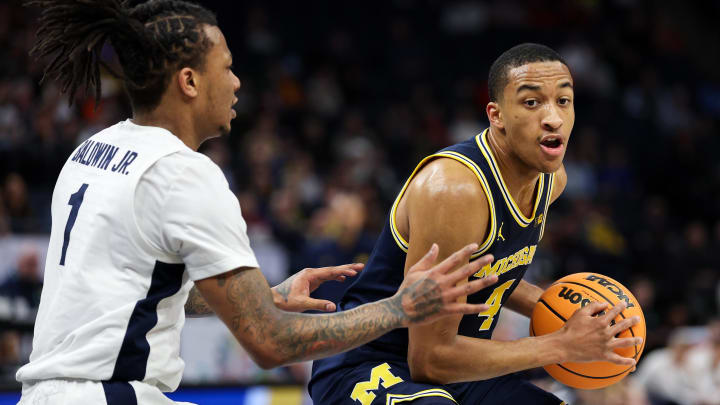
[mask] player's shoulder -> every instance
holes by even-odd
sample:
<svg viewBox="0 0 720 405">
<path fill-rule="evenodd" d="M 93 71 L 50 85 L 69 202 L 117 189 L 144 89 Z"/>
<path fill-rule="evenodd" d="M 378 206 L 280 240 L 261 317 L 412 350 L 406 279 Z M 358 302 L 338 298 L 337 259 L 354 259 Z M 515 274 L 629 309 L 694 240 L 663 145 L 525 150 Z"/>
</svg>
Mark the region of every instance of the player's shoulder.
<svg viewBox="0 0 720 405">
<path fill-rule="evenodd" d="M 409 185 L 410 191 L 414 194 L 424 195 L 430 197 L 438 196 L 446 200 L 451 197 L 457 197 L 463 199 L 467 198 L 474 199 L 483 196 L 481 183 L 478 180 L 476 175 L 472 170 L 462 163 L 453 159 L 439 157 L 430 161 L 419 169 Z"/>
<path fill-rule="evenodd" d="M 162 157 L 153 166 L 152 170 L 165 172 L 170 176 L 180 178 L 184 180 L 190 180 L 194 179 L 208 185 L 219 184 L 227 186 L 225 177 L 221 169 L 210 158 L 203 154 L 187 148 L 188 149 L 182 149 Z"/>
<path fill-rule="evenodd" d="M 408 210 L 424 218 L 433 218 L 447 222 L 453 218 L 461 220 L 469 224 L 475 219 L 481 220 L 486 217 L 488 210 L 483 210 L 482 207 L 489 207 L 488 197 L 480 182 L 472 170 L 454 159 L 442 158 L 437 158 L 422 166 L 412 179 L 403 198 L 407 204 Z"/>
<path fill-rule="evenodd" d="M 160 159 L 164 165 L 172 165 L 182 170 L 189 169 L 200 171 L 211 172 L 222 171 L 208 156 L 192 150 L 188 148 L 189 149 L 183 149 L 171 154 L 165 156 Z"/>
</svg>

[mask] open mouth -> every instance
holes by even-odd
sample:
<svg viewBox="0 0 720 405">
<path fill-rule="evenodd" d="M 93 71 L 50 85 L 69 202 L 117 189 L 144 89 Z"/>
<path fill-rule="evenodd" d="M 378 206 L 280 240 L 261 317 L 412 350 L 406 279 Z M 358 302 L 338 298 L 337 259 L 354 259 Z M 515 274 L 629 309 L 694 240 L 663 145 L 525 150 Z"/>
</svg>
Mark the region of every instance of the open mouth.
<svg viewBox="0 0 720 405">
<path fill-rule="evenodd" d="M 237 112 L 235 108 L 235 106 L 239 99 L 235 98 L 232 103 L 230 107 L 232 117 L 234 118 L 237 116 Z"/>
<path fill-rule="evenodd" d="M 550 136 L 543 139 L 540 143 L 544 146 L 548 148 L 554 149 L 558 148 L 562 146 L 562 142 L 561 138 L 557 137 Z"/>
<path fill-rule="evenodd" d="M 563 140 L 561 136 L 555 135 L 547 135 L 540 140 L 540 144 L 541 148 L 546 155 L 553 159 L 562 156 L 564 149 Z"/>
</svg>

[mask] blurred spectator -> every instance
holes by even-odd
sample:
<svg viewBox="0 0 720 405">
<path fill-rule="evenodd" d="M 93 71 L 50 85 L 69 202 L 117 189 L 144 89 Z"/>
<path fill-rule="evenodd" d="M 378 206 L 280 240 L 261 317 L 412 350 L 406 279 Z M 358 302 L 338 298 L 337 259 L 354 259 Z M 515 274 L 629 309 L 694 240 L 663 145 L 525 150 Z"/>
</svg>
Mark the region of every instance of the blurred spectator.
<svg viewBox="0 0 720 405">
<path fill-rule="evenodd" d="M 40 296 L 42 288 L 42 278 L 39 266 L 39 254 L 33 247 L 24 247 L 18 258 L 16 271 L 11 273 L 9 277 L 0 283 L 0 318 L 23 322 L 30 322 L 34 321 L 40 301 Z"/>
<path fill-rule="evenodd" d="M 689 371 L 694 382 L 694 386 L 698 398 L 697 405 L 720 405 L 720 318 L 716 318 L 707 325 L 708 334 L 708 338 L 706 342 L 691 348 L 687 356 L 687 362 Z"/>
<path fill-rule="evenodd" d="M 17 173 L 10 173 L 5 180 L 3 190 L 3 198 L 10 221 L 10 228 L 12 232 L 19 233 L 27 233 L 34 230 L 34 218 L 29 199 L 27 185 L 22 176 Z"/>
<path fill-rule="evenodd" d="M 16 331 L 12 330 L 0 331 L 0 381 L 4 381 L 14 379 L 14 374 L 23 362 L 21 354 L 20 334 Z"/>
<path fill-rule="evenodd" d="M 707 338 L 707 330 L 700 327 L 682 327 L 675 330 L 669 339 L 668 348 L 656 350 L 644 356 L 635 375 L 638 382 L 648 390 L 652 405 L 702 405 L 702 398 L 698 389 L 698 382 L 693 373 L 692 367 L 688 361 L 688 353 Z"/>
<path fill-rule="evenodd" d="M 299 261 L 306 267 L 324 267 L 338 264 L 366 262 L 371 252 L 376 239 L 363 231 L 366 219 L 366 211 L 361 199 L 357 195 L 345 193 L 333 193 L 328 198 L 327 207 L 318 210 L 313 217 L 315 220 L 313 225 L 318 230 L 306 242 Z M 337 302 L 351 282 L 342 283 L 334 281 L 323 283 L 315 292 L 314 296 Z"/>
<path fill-rule="evenodd" d="M 340 111 L 343 106 L 344 99 L 342 91 L 336 79 L 336 75 L 331 67 L 327 66 L 317 71 L 314 76 L 308 80 L 306 91 L 307 95 L 308 106 L 311 112 L 315 113 L 325 118 L 334 118 Z"/>
<path fill-rule="evenodd" d="M 0 238 L 1 238 L 9 234 L 10 230 L 10 219 L 6 209 L 4 203 L 2 196 L 0 194 Z"/>
<path fill-rule="evenodd" d="M 603 389 L 591 390 L 575 390 L 576 398 L 572 401 L 572 405 L 658 405 L 650 401 L 647 397 L 644 388 L 640 385 L 631 377 L 627 377 L 617 383 Z"/>
<path fill-rule="evenodd" d="M 487 123 L 483 120 L 481 121 L 470 106 L 462 106 L 458 112 L 449 127 L 450 143 L 458 143 L 466 140 L 482 132 L 487 127 Z"/>
</svg>

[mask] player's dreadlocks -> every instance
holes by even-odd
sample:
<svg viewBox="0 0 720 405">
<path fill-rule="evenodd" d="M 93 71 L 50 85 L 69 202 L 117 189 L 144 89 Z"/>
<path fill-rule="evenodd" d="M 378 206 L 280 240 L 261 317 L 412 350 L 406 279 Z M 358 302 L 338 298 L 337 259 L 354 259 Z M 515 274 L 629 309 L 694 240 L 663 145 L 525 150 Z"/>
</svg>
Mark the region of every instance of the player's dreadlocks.
<svg viewBox="0 0 720 405">
<path fill-rule="evenodd" d="M 40 26 L 37 33 L 37 42 L 30 53 L 39 58 L 50 57 L 50 62 L 45 69 L 43 80 L 48 77 L 60 82 L 62 91 L 68 93 L 71 104 L 78 88 L 95 89 L 95 100 L 99 100 L 101 94 L 100 65 L 105 66 L 109 72 L 123 79 L 128 94 L 135 110 L 151 110 L 158 105 L 172 73 L 183 67 L 202 69 L 207 51 L 211 45 L 201 25 L 217 25 L 215 15 L 199 5 L 180 0 L 151 0 L 131 8 L 126 0 L 31 0 L 27 3 L 41 8 Z M 103 46 L 109 42 L 117 54 L 123 73 L 114 72 L 102 59 Z"/>
</svg>

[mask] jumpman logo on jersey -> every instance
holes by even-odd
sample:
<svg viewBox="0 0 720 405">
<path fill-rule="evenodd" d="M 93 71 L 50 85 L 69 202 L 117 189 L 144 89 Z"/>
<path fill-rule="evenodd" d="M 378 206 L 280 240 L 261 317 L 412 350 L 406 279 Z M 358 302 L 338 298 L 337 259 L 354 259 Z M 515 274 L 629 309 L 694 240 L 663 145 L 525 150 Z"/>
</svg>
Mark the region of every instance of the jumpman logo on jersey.
<svg viewBox="0 0 720 405">
<path fill-rule="evenodd" d="M 504 241 L 505 241 L 505 238 L 502 234 L 502 227 L 504 224 L 504 222 L 502 222 L 500 227 L 499 227 L 497 240 L 503 239 L 501 240 Z"/>
<path fill-rule="evenodd" d="M 543 214 L 539 214 L 536 219 L 535 222 L 534 227 L 537 227 L 541 225 L 544 219 L 544 215 Z"/>
</svg>

